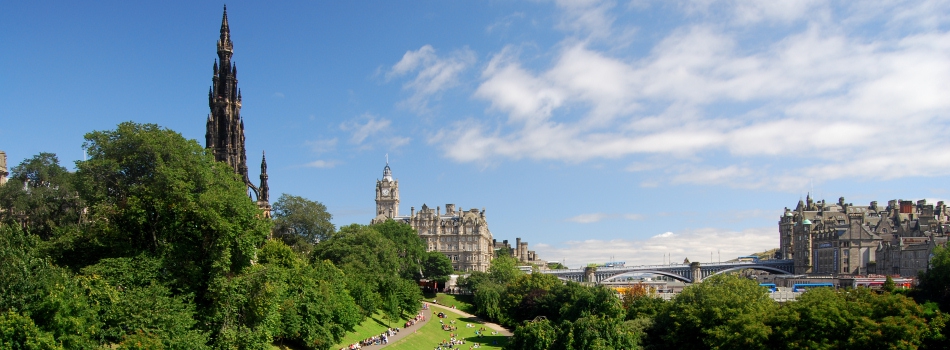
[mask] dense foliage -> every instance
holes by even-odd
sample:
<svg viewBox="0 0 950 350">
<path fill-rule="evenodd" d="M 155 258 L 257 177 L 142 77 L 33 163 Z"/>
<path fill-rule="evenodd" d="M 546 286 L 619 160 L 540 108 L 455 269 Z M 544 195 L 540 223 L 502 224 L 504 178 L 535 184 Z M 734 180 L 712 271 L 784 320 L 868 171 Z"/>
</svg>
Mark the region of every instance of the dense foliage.
<svg viewBox="0 0 950 350">
<path fill-rule="evenodd" d="M 561 281 L 550 275 L 538 274 L 520 274 L 511 262 L 501 257 L 488 273 L 474 273 L 463 282 L 474 294 L 475 308 L 478 314 L 514 329 L 514 335 L 505 349 L 741 349 L 852 349 L 875 348 L 908 349 L 941 349 L 946 347 L 947 315 L 933 309 L 924 308 L 900 292 L 875 292 L 867 289 L 849 290 L 818 289 L 807 292 L 797 301 L 779 305 L 769 298 L 767 291 L 752 280 L 735 275 L 714 276 L 687 288 L 668 302 L 659 298 L 643 285 L 636 285 L 619 293 L 609 288 Z M 941 272 L 939 265 L 934 274 Z"/>
<path fill-rule="evenodd" d="M 321 203 L 297 196 L 284 193 L 272 204 L 272 213 L 274 224 L 273 237 L 283 240 L 288 245 L 302 252 L 309 252 L 313 245 L 330 237 L 335 231 L 335 227 L 331 222 L 332 216 L 327 212 L 327 208 Z"/>
<path fill-rule="evenodd" d="M 327 349 L 361 321 L 368 310 L 385 309 L 393 320 L 417 311 L 419 290 L 408 277 L 421 273 L 423 247 L 406 234 L 406 228 L 394 223 L 375 227 L 355 226 L 336 233 L 322 204 L 286 194 L 275 203 L 278 240 L 267 240 L 273 225 L 247 196 L 247 188 L 228 165 L 216 162 L 201 145 L 172 131 L 148 124 L 122 123 L 114 130 L 90 132 L 84 145 L 90 159 L 77 162 L 75 174 L 66 170 L 53 154 L 41 153 L 12 168 L 12 180 L 0 187 L 0 313 L 0 349 L 267 349 L 274 340 L 304 348 Z M 374 247 L 372 259 L 362 259 L 366 247 Z"/>
</svg>

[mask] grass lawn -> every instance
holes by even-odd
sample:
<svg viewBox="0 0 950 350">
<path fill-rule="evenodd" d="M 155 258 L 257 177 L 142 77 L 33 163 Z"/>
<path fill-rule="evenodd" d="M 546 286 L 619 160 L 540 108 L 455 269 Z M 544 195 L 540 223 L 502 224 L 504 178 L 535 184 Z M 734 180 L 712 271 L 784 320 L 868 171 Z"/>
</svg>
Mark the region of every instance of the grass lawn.
<svg viewBox="0 0 950 350">
<path fill-rule="evenodd" d="M 423 350 L 434 349 L 442 340 L 449 340 L 449 333 L 458 333 L 457 339 L 464 339 L 466 343 L 462 345 L 458 345 L 456 349 L 467 350 L 476 343 L 481 343 L 481 349 L 501 349 L 508 339 L 501 335 L 491 336 L 492 330 L 486 327 L 485 336 L 475 337 L 475 330 L 483 326 L 472 319 L 449 312 L 444 312 L 448 317 L 441 320 L 447 324 L 453 319 L 458 330 L 451 332 L 442 330 L 439 320 L 435 315 L 441 310 L 437 308 L 432 308 L 433 316 L 422 328 L 402 330 L 416 333 L 387 346 L 386 350 Z M 474 328 L 466 328 L 467 323 L 473 324 Z"/>
<path fill-rule="evenodd" d="M 356 326 L 354 332 L 349 332 L 340 343 L 331 347 L 331 349 L 339 349 L 362 340 L 384 332 L 389 327 L 387 319 L 381 314 L 375 314 L 371 317 L 367 318 L 360 324 Z M 399 327 L 405 322 L 405 318 L 401 321 L 394 321 L 393 325 Z"/>
<path fill-rule="evenodd" d="M 353 332 L 349 332 L 339 344 L 335 344 L 331 349 L 339 349 L 359 341 L 384 332 L 388 327 L 386 318 L 381 314 L 374 314 L 373 316 L 365 319 L 362 323 L 355 326 Z M 271 346 L 271 350 L 295 350 L 298 348 L 284 344 L 279 344 L 275 342 Z M 393 323 L 399 327 L 404 321 Z"/>
<path fill-rule="evenodd" d="M 439 304 L 450 307 L 454 306 L 459 310 L 472 314 L 475 313 L 474 307 L 471 302 L 472 296 L 470 295 L 456 295 L 440 293 L 436 294 L 428 293 L 424 295 L 424 297 L 426 302 L 431 302 L 434 298 Z"/>
</svg>

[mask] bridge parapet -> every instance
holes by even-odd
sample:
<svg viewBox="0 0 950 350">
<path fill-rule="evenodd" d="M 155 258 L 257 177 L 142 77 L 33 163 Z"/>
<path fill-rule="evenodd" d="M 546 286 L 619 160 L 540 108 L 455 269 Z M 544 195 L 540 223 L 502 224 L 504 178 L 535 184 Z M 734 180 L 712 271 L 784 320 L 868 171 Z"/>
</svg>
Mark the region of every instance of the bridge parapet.
<svg viewBox="0 0 950 350">
<path fill-rule="evenodd" d="M 671 277 L 685 282 L 692 283 L 717 274 L 744 269 L 753 269 L 766 271 L 779 274 L 792 274 L 794 270 L 793 260 L 761 260 L 756 262 L 734 262 L 701 264 L 695 263 L 698 270 L 689 264 L 647 265 L 619 267 L 598 267 L 593 270 L 593 280 L 589 281 L 598 283 L 616 278 L 626 274 L 637 273 L 652 273 Z M 541 272 L 554 275 L 562 279 L 580 282 L 587 281 L 590 276 L 588 268 L 580 269 L 550 270 Z"/>
</svg>

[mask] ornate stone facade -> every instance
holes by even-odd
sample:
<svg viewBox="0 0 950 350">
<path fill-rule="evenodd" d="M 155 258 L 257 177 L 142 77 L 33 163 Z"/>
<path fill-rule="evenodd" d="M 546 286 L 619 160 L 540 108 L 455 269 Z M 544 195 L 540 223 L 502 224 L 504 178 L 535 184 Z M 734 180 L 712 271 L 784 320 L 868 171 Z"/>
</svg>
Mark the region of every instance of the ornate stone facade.
<svg viewBox="0 0 950 350">
<path fill-rule="evenodd" d="M 399 216 L 399 195 L 398 180 L 393 179 L 391 169 L 388 164 L 384 168 L 383 178 L 376 183 L 376 216 L 371 223 L 376 224 L 391 219 L 409 224 L 419 235 L 427 246 L 427 251 L 437 251 L 446 255 L 452 263 L 454 269 L 458 271 L 486 271 L 494 255 L 492 234 L 488 227 L 485 209 L 456 210 L 454 204 L 446 204 L 445 213 L 441 213 L 441 207 L 431 208 L 423 204 L 418 214 L 413 206 L 409 216 Z"/>
<path fill-rule="evenodd" d="M 518 260 L 520 262 L 536 266 L 542 270 L 547 270 L 547 261 L 541 260 L 537 253 L 533 250 L 529 250 L 528 242 L 522 241 L 520 237 L 517 237 L 514 247 L 512 247 L 508 240 L 498 241 L 494 242 L 494 251 L 503 250 L 511 252 L 511 256 Z"/>
<path fill-rule="evenodd" d="M 780 244 L 779 257 L 794 260 L 796 274 L 832 276 L 878 274 L 898 275 L 906 277 L 916 277 L 918 272 L 927 270 L 931 251 L 937 244 L 946 244 L 950 225 L 950 211 L 942 201 L 935 206 L 922 199 L 915 204 L 911 201 L 891 200 L 886 207 L 882 207 L 875 201 L 866 206 L 855 206 L 840 198 L 837 204 L 828 204 L 824 201 L 814 202 L 809 195 L 805 201 L 800 201 L 794 210 L 786 209 L 779 221 Z"/>
<path fill-rule="evenodd" d="M 249 179 L 246 155 L 243 119 L 240 114 L 242 100 L 241 91 L 237 86 L 238 82 L 236 65 L 231 61 L 233 54 L 233 44 L 231 40 L 226 8 L 225 5 L 217 48 L 218 59 L 214 62 L 212 84 L 208 94 L 210 112 L 206 124 L 206 148 L 210 150 L 217 161 L 226 162 L 240 176 L 248 187 L 249 191 L 256 199 L 259 207 L 264 210 L 265 216 L 270 217 L 270 209 L 266 170 L 266 161 L 262 156 L 260 187 L 255 186 Z"/>
</svg>

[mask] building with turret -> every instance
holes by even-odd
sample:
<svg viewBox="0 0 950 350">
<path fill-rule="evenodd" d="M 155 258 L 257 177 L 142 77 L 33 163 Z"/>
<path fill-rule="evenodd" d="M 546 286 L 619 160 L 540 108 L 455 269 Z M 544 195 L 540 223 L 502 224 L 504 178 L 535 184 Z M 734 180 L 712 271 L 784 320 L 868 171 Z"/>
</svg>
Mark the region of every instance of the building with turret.
<svg viewBox="0 0 950 350">
<path fill-rule="evenodd" d="M 472 208 L 468 210 L 456 209 L 455 204 L 446 204 L 444 214 L 441 207 L 431 208 L 424 203 L 418 213 L 413 206 L 408 216 L 400 215 L 399 208 L 399 192 L 398 181 L 393 178 L 388 162 L 384 168 L 383 178 L 376 181 L 376 217 L 372 220 L 372 224 L 380 223 L 390 219 L 408 224 L 419 234 L 429 251 L 437 251 L 446 254 L 456 271 L 487 271 L 490 263 L 494 256 L 493 236 L 488 227 L 485 209 Z"/>
<path fill-rule="evenodd" d="M 260 183 L 259 187 L 249 180 L 245 144 L 244 123 L 240 112 L 242 104 L 241 90 L 238 88 L 237 71 L 236 65 L 232 62 L 233 50 L 233 43 L 231 39 L 227 13 L 225 5 L 217 47 L 218 59 L 214 62 L 212 84 L 209 90 L 208 100 L 210 111 L 206 123 L 206 148 L 210 150 L 217 161 L 227 163 L 242 179 L 248 188 L 248 195 L 255 197 L 259 207 L 263 210 L 266 217 L 270 217 L 269 192 L 266 170 L 266 159 L 262 156 Z"/>
<path fill-rule="evenodd" d="M 400 215 L 400 204 L 398 180 L 393 178 L 391 169 L 387 161 L 382 178 L 376 181 L 376 216 L 370 224 L 381 223 L 391 219 L 408 224 L 417 232 L 424 242 L 428 251 L 437 251 L 447 255 L 456 271 L 487 271 L 491 261 L 495 256 L 497 250 L 505 249 L 520 262 L 546 268 L 546 261 L 541 260 L 535 252 L 528 249 L 528 242 L 522 242 L 520 238 L 516 239 L 515 247 L 511 247 L 507 240 L 496 241 L 488 227 L 486 210 L 473 208 L 464 211 L 460 206 L 457 210 L 455 204 L 445 204 L 444 211 L 438 206 L 432 208 L 424 203 L 418 212 L 411 206 L 409 216 Z"/>
<path fill-rule="evenodd" d="M 938 202 L 935 206 L 923 200 L 916 201 L 892 200 L 884 208 L 875 201 L 866 206 L 857 206 L 846 202 L 842 196 L 835 205 L 813 200 L 809 195 L 804 201 L 800 200 L 794 210 L 786 208 L 779 220 L 780 248 L 776 255 L 780 258 L 793 260 L 796 274 L 833 277 L 875 274 L 899 275 L 906 277 L 916 277 L 919 271 L 926 271 L 933 248 L 946 243 L 950 227 L 950 212 L 944 202 Z"/>
</svg>

